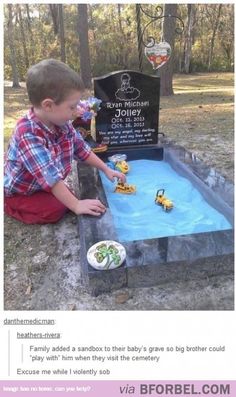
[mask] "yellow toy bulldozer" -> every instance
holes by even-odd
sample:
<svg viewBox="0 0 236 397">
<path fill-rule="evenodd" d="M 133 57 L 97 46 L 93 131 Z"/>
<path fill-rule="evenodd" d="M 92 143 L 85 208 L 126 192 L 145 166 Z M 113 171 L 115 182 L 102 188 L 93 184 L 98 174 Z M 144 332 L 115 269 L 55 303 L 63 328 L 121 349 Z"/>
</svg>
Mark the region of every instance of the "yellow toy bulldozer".
<svg viewBox="0 0 236 397">
<path fill-rule="evenodd" d="M 130 194 L 132 194 L 136 192 L 136 186 L 134 185 L 129 184 L 120 182 L 119 180 L 115 186 L 115 190 L 113 190 L 117 193 Z"/>
<path fill-rule="evenodd" d="M 173 207 L 173 202 L 166 197 L 164 196 L 165 190 L 163 189 L 159 189 L 156 194 L 155 203 L 162 206 L 165 211 L 170 211 Z"/>
</svg>

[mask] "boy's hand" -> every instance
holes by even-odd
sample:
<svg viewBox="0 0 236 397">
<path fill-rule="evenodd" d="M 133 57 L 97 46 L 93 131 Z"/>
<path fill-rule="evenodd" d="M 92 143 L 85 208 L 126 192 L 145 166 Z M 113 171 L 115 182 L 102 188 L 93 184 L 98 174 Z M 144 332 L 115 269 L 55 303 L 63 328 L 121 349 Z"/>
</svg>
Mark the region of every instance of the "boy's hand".
<svg viewBox="0 0 236 397">
<path fill-rule="evenodd" d="M 114 182 L 114 178 L 118 178 L 121 182 L 125 183 L 126 182 L 126 178 L 124 174 L 120 172 L 114 170 L 108 167 L 106 168 L 108 169 L 104 170 L 104 172 L 105 174 L 110 181 Z"/>
<path fill-rule="evenodd" d="M 106 209 L 106 207 L 99 201 L 101 200 L 93 199 L 86 199 L 84 200 L 78 200 L 78 205 L 75 210 L 74 212 L 78 215 L 83 214 L 87 214 L 95 216 L 99 216 L 104 213 L 105 213 Z"/>
</svg>

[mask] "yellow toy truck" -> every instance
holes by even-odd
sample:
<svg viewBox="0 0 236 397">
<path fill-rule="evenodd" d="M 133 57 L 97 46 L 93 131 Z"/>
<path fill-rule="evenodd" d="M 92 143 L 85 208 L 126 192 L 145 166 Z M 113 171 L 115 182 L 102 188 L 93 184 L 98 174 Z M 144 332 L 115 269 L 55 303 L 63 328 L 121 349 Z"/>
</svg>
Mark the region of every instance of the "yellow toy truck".
<svg viewBox="0 0 236 397">
<path fill-rule="evenodd" d="M 156 194 L 155 203 L 162 206 L 165 211 L 170 211 L 173 207 L 173 202 L 171 200 L 164 196 L 165 190 L 163 189 L 159 189 Z"/>
<path fill-rule="evenodd" d="M 127 156 L 124 154 L 115 154 L 115 155 L 108 157 L 109 162 L 107 164 L 110 168 L 115 169 L 123 173 L 123 174 L 127 174 L 129 172 L 130 168 L 127 162 L 126 163 Z"/>
<path fill-rule="evenodd" d="M 123 161 L 119 161 L 115 163 L 115 168 L 119 171 L 125 174 L 127 174 L 129 171 L 129 167 L 128 163 L 124 160 Z"/>
</svg>

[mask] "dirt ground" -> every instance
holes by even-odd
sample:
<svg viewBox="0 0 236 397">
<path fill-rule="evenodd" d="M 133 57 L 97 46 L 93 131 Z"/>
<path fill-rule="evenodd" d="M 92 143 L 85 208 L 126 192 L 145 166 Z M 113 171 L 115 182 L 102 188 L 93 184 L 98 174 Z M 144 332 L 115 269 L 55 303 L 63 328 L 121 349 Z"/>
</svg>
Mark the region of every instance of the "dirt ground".
<svg viewBox="0 0 236 397">
<path fill-rule="evenodd" d="M 24 225 L 6 216 L 4 224 L 4 298 L 5 310 L 233 310 L 234 290 L 233 275 L 216 276 L 206 279 L 174 282 L 147 288 L 123 289 L 95 297 L 90 296 L 81 282 L 79 258 L 80 247 L 76 216 L 69 213 L 62 221 L 54 225 Z M 233 162 L 234 150 L 233 146 L 234 124 L 234 77 L 232 73 L 224 74 L 200 74 L 185 76 L 179 75 L 174 78 L 175 96 L 161 98 L 160 123 L 160 131 L 164 132 L 167 137 L 186 147 L 207 163 L 213 166 L 229 179 L 233 181 Z M 28 103 L 25 88 L 14 90 L 8 84 L 5 88 L 5 102 L 4 137 L 6 146 L 16 119 L 28 108 Z"/>
</svg>

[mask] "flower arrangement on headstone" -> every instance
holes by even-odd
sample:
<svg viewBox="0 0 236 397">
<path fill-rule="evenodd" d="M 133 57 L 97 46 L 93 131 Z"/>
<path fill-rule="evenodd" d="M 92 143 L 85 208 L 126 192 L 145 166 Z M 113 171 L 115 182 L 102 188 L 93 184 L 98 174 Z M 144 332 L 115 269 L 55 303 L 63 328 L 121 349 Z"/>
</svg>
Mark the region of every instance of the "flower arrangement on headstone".
<svg viewBox="0 0 236 397">
<path fill-rule="evenodd" d="M 96 153 L 103 152 L 107 150 L 107 145 L 100 143 L 96 142 L 93 138 L 91 134 L 91 122 L 94 117 L 96 117 L 97 113 L 100 109 L 101 100 L 95 97 L 90 96 L 87 100 L 82 100 L 78 103 L 77 108 L 77 116 L 72 124 L 76 130 L 78 130 L 83 137 L 85 141 L 89 144 L 92 149 L 92 151 Z"/>
</svg>

